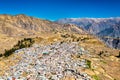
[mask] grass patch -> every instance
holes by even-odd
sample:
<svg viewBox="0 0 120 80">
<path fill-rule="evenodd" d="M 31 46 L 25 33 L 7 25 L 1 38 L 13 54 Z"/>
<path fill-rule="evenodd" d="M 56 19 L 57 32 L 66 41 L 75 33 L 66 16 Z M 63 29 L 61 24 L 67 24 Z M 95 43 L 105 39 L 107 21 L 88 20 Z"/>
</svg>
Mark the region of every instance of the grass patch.
<svg viewBox="0 0 120 80">
<path fill-rule="evenodd" d="M 100 62 L 104 63 L 102 64 L 106 64 L 108 63 L 103 60 L 100 60 Z"/>
<path fill-rule="evenodd" d="M 95 80 L 100 80 L 98 76 L 97 75 L 93 75 L 92 78 Z"/>
<path fill-rule="evenodd" d="M 90 60 L 86 60 L 86 65 L 87 65 L 90 70 L 91 68 L 91 61 Z"/>
</svg>

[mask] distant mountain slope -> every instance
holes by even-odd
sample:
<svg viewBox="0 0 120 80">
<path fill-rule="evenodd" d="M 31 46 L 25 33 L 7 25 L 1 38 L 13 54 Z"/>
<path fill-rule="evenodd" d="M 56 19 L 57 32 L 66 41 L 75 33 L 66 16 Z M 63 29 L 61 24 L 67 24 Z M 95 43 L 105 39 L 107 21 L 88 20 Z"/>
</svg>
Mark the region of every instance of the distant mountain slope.
<svg viewBox="0 0 120 80">
<path fill-rule="evenodd" d="M 42 33 L 51 32 L 49 33 L 53 32 L 57 32 L 58 30 L 58 32 L 66 30 L 67 31 L 80 33 L 84 33 L 84 31 L 74 25 L 63 25 L 59 24 L 46 20 L 44 20 L 36 18 L 31 17 L 21 14 L 19 15 L 14 16 L 8 15 L 0 15 L 0 33 L 5 34 L 12 36 L 15 35 L 13 36 L 18 35 L 16 36 L 20 35 L 31 34 L 29 35 L 33 34 Z"/>
<path fill-rule="evenodd" d="M 60 19 L 55 22 L 66 24 L 64 23 L 70 23 L 75 24 L 85 29 L 91 33 L 96 34 L 102 34 L 104 36 L 119 37 L 120 37 L 120 18 L 67 18 L 63 19 Z M 106 31 L 106 29 L 109 34 L 103 33 L 104 32 Z M 107 30 L 108 29 L 110 30 Z"/>
<path fill-rule="evenodd" d="M 111 39 L 107 39 L 107 41 L 105 39 L 106 38 L 102 38 L 102 40 L 105 40 L 104 41 L 108 43 L 108 44 L 108 45 L 113 47 L 116 48 L 120 49 L 120 46 L 118 45 L 120 41 L 119 37 L 120 39 L 120 18 L 118 17 L 116 18 L 70 18 L 60 19 L 55 22 L 64 24 L 69 23 L 78 25 L 78 26 L 83 28 L 91 34 L 93 34 L 99 36 L 101 39 L 101 36 L 103 37 L 104 36 L 113 37 L 113 39 L 109 38 Z M 114 46 L 114 42 L 112 42 L 117 40 L 118 42 L 118 44 L 117 44 L 115 45 L 119 47 L 114 47 L 113 44 Z M 110 42 L 109 44 L 108 42 Z M 115 38 L 117 39 L 114 39 Z"/>
</svg>

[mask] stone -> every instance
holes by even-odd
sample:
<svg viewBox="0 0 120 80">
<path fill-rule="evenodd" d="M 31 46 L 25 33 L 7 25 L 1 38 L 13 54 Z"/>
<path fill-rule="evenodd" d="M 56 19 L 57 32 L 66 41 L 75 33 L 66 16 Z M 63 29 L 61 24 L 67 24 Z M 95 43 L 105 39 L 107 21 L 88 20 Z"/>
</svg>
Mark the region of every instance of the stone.
<svg viewBox="0 0 120 80">
<path fill-rule="evenodd" d="M 13 66 L 9 68 L 11 69 L 6 72 L 7 74 L 8 72 L 11 76 L 15 76 L 16 80 L 18 78 L 23 79 L 36 80 L 47 80 L 51 79 L 58 80 L 62 79 L 65 80 L 74 80 L 83 78 L 83 80 L 87 79 L 89 80 L 90 78 L 87 74 L 83 73 L 84 71 L 80 70 L 82 71 L 78 72 L 78 68 L 81 69 L 85 67 L 86 67 L 86 62 L 83 58 L 83 60 L 80 60 L 77 58 L 74 57 L 78 54 L 80 55 L 84 55 L 78 53 L 80 49 L 77 43 L 67 43 L 63 42 L 62 44 L 58 43 L 54 43 L 50 45 L 40 46 L 38 46 L 36 45 L 29 48 L 25 48 L 20 50 L 25 52 L 19 56 L 21 56 L 21 59 Z M 81 48 L 81 53 L 86 50 Z M 16 58 L 13 58 L 13 60 L 16 60 Z M 26 75 L 21 75 L 24 73 Z M 15 54 L 13 55 L 17 55 L 19 54 Z M 6 77 L 6 74 L 5 75 L 4 77 Z M 2 78 L 4 79 L 6 78 Z M 19 53 L 19 50 L 18 51 Z"/>
</svg>

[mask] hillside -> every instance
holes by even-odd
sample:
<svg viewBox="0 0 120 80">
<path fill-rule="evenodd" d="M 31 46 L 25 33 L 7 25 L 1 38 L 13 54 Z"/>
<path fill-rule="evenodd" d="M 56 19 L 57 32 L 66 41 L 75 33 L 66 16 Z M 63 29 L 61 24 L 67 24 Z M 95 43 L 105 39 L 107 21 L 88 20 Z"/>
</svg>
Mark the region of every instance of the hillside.
<svg viewBox="0 0 120 80">
<path fill-rule="evenodd" d="M 117 50 L 108 48 L 105 44 L 101 42 L 93 36 L 91 35 L 85 35 L 65 33 L 66 34 L 55 34 L 51 36 L 42 38 L 43 37 L 38 37 L 32 38 L 35 42 L 33 46 L 29 48 L 25 48 L 17 50 L 11 55 L 8 57 L 4 57 L 0 58 L 0 75 L 2 79 L 9 79 L 14 78 L 19 79 L 32 79 L 36 80 L 43 79 L 67 80 L 71 80 L 80 79 L 85 80 L 83 79 L 94 80 L 114 80 L 114 79 L 118 80 L 120 79 L 119 74 L 120 76 L 119 71 L 120 64 L 119 62 L 120 58 L 119 57 L 115 57 L 119 55 L 119 51 Z M 112 67 L 110 66 L 111 64 L 112 66 Z"/>
<path fill-rule="evenodd" d="M 64 24 L 69 23 L 78 25 L 78 26 L 83 28 L 85 30 L 91 34 L 95 35 L 97 36 L 105 42 L 108 46 L 118 49 L 120 49 L 120 38 L 119 40 L 120 36 L 120 19 L 119 17 L 117 18 L 70 18 L 60 19 L 55 22 Z M 105 36 L 110 37 L 112 37 L 106 40 L 107 39 L 102 37 L 107 37 Z M 114 45 L 114 42 L 118 42 L 118 44 L 115 43 Z"/>
<path fill-rule="evenodd" d="M 52 21 L 44 20 L 40 19 L 27 16 L 23 14 L 19 14 L 21 15 L 14 15 L 16 16 L 10 15 L 0 15 L 0 41 L 1 39 L 0 46 L 1 44 L 0 49 L 1 53 L 5 51 L 4 50 L 12 47 L 17 41 L 18 40 L 28 37 L 43 36 L 41 37 L 48 36 L 52 36 L 52 34 L 61 33 L 67 32 L 72 33 L 76 33 L 85 34 L 86 32 L 79 28 L 74 25 L 63 25 L 51 22 Z M 3 36 L 4 34 L 4 38 Z M 11 43 L 12 42 L 14 43 Z"/>
<path fill-rule="evenodd" d="M 115 49 L 110 48 L 99 39 L 93 35 L 88 34 L 87 32 L 75 25 L 71 24 L 60 24 L 49 21 L 31 17 L 23 15 L 9 16 L 11 15 L 1 15 L 0 19 L 1 24 L 0 29 L 1 27 L 0 36 L 0 51 L 3 55 L 5 51 L 7 54 L 9 51 L 10 55 L 0 57 L 0 79 L 10 80 L 18 79 L 27 80 L 25 79 L 32 80 L 84 80 L 119 80 L 120 78 L 120 51 Z"/>
<path fill-rule="evenodd" d="M 6 34 L 12 36 L 17 36 L 21 35 L 21 36 L 26 34 L 30 35 L 28 34 L 32 35 L 33 33 L 33 35 L 37 33 L 53 32 L 58 31 L 64 30 L 76 32 L 81 32 L 78 30 L 80 29 L 74 26 L 76 25 L 62 25 L 54 23 L 50 21 L 40 19 L 31 17 L 21 14 L 19 15 L 14 16 L 8 15 L 0 15 L 0 30 L 2 31 L 0 31 L 2 34 Z"/>
</svg>

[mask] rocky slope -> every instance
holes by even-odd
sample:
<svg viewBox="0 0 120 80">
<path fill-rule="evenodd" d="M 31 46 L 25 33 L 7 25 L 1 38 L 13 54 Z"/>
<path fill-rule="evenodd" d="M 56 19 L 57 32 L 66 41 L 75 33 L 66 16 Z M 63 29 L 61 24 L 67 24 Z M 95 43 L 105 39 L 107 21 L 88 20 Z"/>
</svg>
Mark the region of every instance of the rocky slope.
<svg viewBox="0 0 120 80">
<path fill-rule="evenodd" d="M 120 44 L 119 42 L 118 45 L 113 43 L 117 41 L 120 42 L 120 38 L 119 40 L 120 36 L 120 19 L 119 17 L 117 18 L 68 18 L 57 20 L 56 22 L 64 24 L 66 23 L 70 23 L 78 25 L 78 26 L 83 28 L 91 34 L 97 35 L 98 36 L 104 41 L 111 47 L 117 48 L 120 49 L 119 43 Z M 107 37 L 105 36 L 112 37 L 110 38 L 106 41 L 106 39 L 102 37 Z M 114 45 L 116 46 L 118 47 L 114 47 Z"/>
<path fill-rule="evenodd" d="M 62 33 L 63 34 L 54 34 L 52 37 L 44 38 L 39 37 L 33 38 L 35 40 L 35 44 L 33 44 L 33 46 L 29 48 L 25 48 L 17 50 L 11 55 L 8 57 L 4 57 L 0 58 L 0 79 L 20 79 L 27 80 L 25 79 L 32 80 L 44 80 L 42 79 L 49 80 L 53 79 L 56 80 L 80 80 L 78 79 L 85 80 L 115 80 L 113 79 L 119 80 L 120 78 L 120 71 L 119 73 L 120 61 L 119 63 L 120 58 L 116 56 L 119 56 L 119 50 L 116 50 L 108 48 L 105 44 L 101 42 L 96 38 L 93 36 L 86 34 L 82 35 L 78 34 Z M 112 66 L 112 67 L 110 66 L 111 64 Z"/>
<path fill-rule="evenodd" d="M 62 43 L 62 44 L 58 42 L 59 43 L 53 43 L 55 44 L 45 46 L 41 46 L 37 45 L 37 44 L 30 48 L 26 48 L 19 50 L 17 50 L 14 54 L 19 56 L 20 54 L 21 58 L 16 65 L 10 67 L 10 69 L 0 78 L 5 79 L 10 79 L 14 77 L 16 79 L 28 80 L 26 79 L 35 80 L 58 80 L 66 78 L 68 76 L 74 79 L 90 80 L 92 78 L 85 73 L 86 72 L 81 72 L 82 67 L 87 68 L 86 60 L 84 59 L 80 60 L 78 59 L 74 59 L 73 55 L 79 55 L 79 56 L 83 54 L 87 54 L 87 51 L 84 51 L 83 48 L 80 47 L 76 44 L 78 43 Z M 16 59 L 14 58 L 13 58 L 14 60 Z"/>
<path fill-rule="evenodd" d="M 40 36 L 44 37 L 45 36 L 52 36 L 52 34 L 61 33 L 67 32 L 72 33 L 74 33 L 85 34 L 86 32 L 79 28 L 74 25 L 63 25 L 59 24 L 46 20 L 44 20 L 40 19 L 27 16 L 23 14 L 19 14 L 21 15 L 14 15 L 16 16 L 10 15 L 0 15 L 0 46 L 1 44 L 0 49 L 1 52 L 0 53 L 3 53 L 5 49 L 13 48 L 11 47 L 19 40 L 23 38 L 29 37 Z"/>
</svg>

